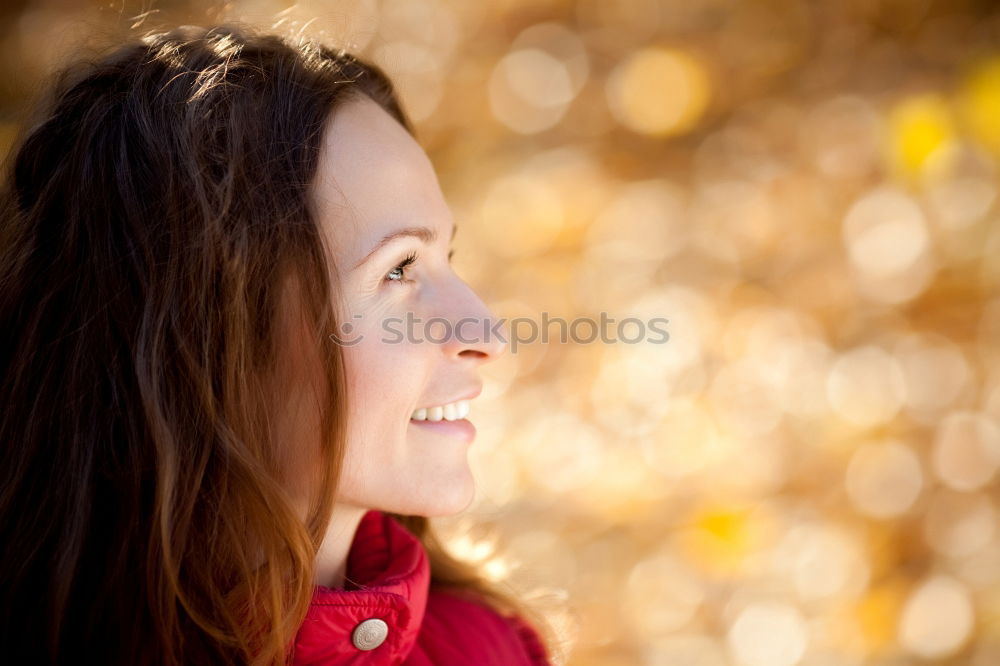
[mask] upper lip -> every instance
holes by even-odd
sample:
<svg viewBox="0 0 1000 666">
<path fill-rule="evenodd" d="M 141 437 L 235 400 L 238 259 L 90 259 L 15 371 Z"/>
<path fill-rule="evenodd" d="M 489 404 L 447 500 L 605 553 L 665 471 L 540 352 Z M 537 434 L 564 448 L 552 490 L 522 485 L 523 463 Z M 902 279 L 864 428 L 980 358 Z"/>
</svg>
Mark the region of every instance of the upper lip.
<svg viewBox="0 0 1000 666">
<path fill-rule="evenodd" d="M 421 408 L 428 408 L 436 406 L 442 406 L 444 405 L 458 402 L 462 400 L 471 400 L 477 397 L 482 392 L 482 387 L 481 385 L 469 391 L 456 397 L 439 402 L 433 403 Z"/>
</svg>

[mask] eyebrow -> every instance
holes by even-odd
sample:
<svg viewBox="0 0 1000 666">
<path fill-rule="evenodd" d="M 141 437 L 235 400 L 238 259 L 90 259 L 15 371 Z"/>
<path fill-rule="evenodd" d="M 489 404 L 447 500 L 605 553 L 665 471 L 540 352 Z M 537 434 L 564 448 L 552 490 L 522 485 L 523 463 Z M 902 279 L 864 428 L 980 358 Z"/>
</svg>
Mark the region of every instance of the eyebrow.
<svg viewBox="0 0 1000 666">
<path fill-rule="evenodd" d="M 405 237 L 414 237 L 420 239 L 423 243 L 428 244 L 434 242 L 437 238 L 437 231 L 423 226 L 408 227 L 391 232 L 382 238 L 367 255 L 358 262 L 352 270 L 356 270 L 372 258 L 378 251 L 391 242 L 398 238 Z M 457 223 L 453 223 L 451 234 L 453 240 L 457 232 Z"/>
</svg>

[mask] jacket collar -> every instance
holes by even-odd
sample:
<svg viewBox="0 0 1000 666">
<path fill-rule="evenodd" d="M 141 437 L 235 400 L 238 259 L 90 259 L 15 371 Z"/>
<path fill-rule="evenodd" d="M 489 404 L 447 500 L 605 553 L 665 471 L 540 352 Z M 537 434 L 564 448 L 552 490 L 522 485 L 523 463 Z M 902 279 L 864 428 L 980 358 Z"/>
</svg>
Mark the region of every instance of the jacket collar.
<svg viewBox="0 0 1000 666">
<path fill-rule="evenodd" d="M 346 582 L 344 590 L 316 585 L 308 613 L 295 638 L 293 663 L 298 665 L 333 662 L 354 663 L 354 659 L 378 656 L 379 663 L 397 663 L 405 659 L 415 644 L 425 614 L 430 580 L 430 564 L 423 544 L 394 518 L 378 510 L 369 510 L 363 516 L 355 533 L 346 563 Z M 361 651 L 352 643 L 352 633 L 357 625 L 370 618 L 379 618 L 388 625 L 388 634 L 383 643 L 370 651 Z"/>
</svg>

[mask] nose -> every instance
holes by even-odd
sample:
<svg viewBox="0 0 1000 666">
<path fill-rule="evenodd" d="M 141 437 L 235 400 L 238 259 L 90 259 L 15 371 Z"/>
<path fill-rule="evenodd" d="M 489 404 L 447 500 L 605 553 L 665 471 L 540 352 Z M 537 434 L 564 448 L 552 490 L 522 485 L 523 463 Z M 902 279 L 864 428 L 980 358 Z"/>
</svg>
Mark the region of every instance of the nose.
<svg viewBox="0 0 1000 666">
<path fill-rule="evenodd" d="M 505 354 L 508 347 L 506 330 L 501 326 L 503 321 L 490 314 L 476 321 L 473 327 L 478 333 L 471 337 L 463 333 L 461 337 L 467 341 L 457 340 L 459 349 L 456 353 L 460 356 L 476 358 L 484 363 L 496 360 Z"/>
<path fill-rule="evenodd" d="M 506 353 L 508 345 L 508 334 L 502 320 L 497 318 L 473 290 L 463 282 L 463 291 L 454 302 L 455 306 L 447 320 L 451 328 L 450 334 L 442 345 L 442 350 L 448 357 L 463 358 L 475 358 L 480 364 L 496 360 Z"/>
</svg>

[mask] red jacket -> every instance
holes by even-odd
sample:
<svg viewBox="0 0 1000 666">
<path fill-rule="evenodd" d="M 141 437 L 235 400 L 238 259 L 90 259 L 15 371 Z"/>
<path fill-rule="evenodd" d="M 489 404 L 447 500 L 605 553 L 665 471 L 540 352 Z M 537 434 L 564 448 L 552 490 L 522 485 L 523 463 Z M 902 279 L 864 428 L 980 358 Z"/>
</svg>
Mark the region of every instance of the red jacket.
<svg viewBox="0 0 1000 666">
<path fill-rule="evenodd" d="M 307 615 L 295 638 L 292 664 L 296 666 L 314 665 L 419 666 L 550 666 L 547 654 L 534 629 L 519 618 L 506 618 L 484 605 L 430 588 L 430 569 L 428 557 L 422 543 L 395 519 L 379 511 L 370 510 L 363 517 L 355 534 L 347 560 L 345 590 L 317 586 Z"/>
</svg>

